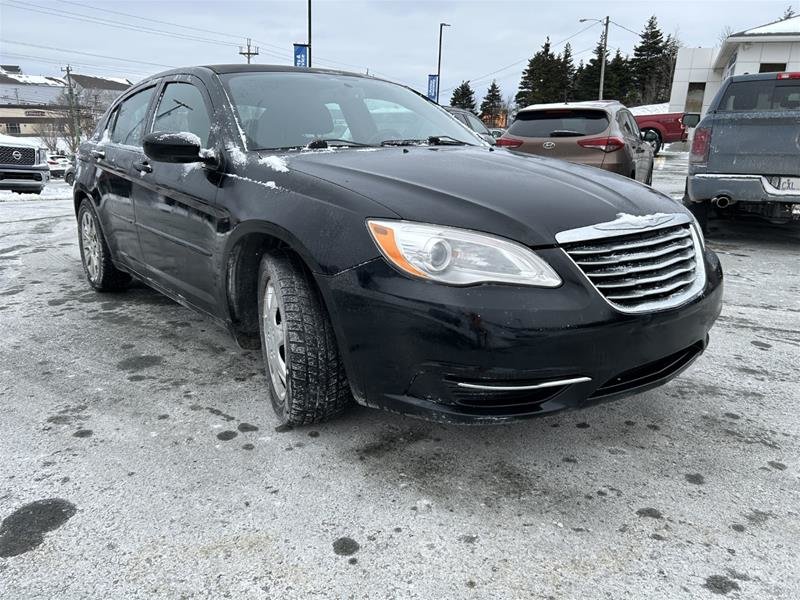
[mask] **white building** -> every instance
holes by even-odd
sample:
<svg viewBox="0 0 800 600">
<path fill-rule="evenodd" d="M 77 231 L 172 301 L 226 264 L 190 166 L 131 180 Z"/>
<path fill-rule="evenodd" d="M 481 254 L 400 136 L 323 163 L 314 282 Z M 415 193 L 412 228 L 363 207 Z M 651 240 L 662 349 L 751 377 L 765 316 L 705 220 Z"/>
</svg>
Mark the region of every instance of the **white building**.
<svg viewBox="0 0 800 600">
<path fill-rule="evenodd" d="M 719 48 L 679 48 L 672 85 L 669 112 L 699 112 L 704 114 L 724 80 L 733 75 L 771 72 L 800 71 L 800 15 L 730 35 Z"/>
</svg>

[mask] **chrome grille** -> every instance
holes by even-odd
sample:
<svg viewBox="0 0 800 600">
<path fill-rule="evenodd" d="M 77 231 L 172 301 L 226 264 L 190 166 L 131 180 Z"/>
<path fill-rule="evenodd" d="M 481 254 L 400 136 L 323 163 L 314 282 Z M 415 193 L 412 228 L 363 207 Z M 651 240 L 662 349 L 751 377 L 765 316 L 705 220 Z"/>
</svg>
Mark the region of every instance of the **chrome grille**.
<svg viewBox="0 0 800 600">
<path fill-rule="evenodd" d="M 31 165 L 35 164 L 35 155 L 36 151 L 34 148 L 24 147 L 0 146 L 0 164 L 13 165 Z M 15 153 L 19 153 L 20 159 L 15 158 Z"/>
<path fill-rule="evenodd" d="M 705 273 L 700 242 L 688 221 L 683 215 L 678 215 L 660 227 L 643 229 L 635 232 L 605 231 L 598 227 L 587 240 L 564 244 L 563 248 L 592 284 L 611 305 L 623 312 L 645 312 L 666 309 L 680 305 L 701 291 L 705 283 Z"/>
</svg>

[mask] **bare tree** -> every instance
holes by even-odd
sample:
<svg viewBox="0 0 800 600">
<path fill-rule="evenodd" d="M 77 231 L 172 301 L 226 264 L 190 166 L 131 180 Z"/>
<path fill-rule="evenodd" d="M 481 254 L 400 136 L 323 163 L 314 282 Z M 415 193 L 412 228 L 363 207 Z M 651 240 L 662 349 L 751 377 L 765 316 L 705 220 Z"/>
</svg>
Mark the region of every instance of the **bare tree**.
<svg viewBox="0 0 800 600">
<path fill-rule="evenodd" d="M 727 24 L 720 32 L 718 36 L 718 42 L 720 46 L 726 41 L 728 37 L 734 33 L 732 28 Z"/>
<path fill-rule="evenodd" d="M 60 118 L 58 122 L 44 123 L 37 124 L 34 128 L 34 131 L 41 140 L 45 147 L 51 152 L 56 152 L 58 147 L 58 143 L 62 136 L 63 122 L 62 124 Z"/>
<path fill-rule="evenodd" d="M 792 18 L 796 15 L 794 9 L 792 5 L 788 5 L 784 12 L 783 16 L 782 16 L 781 20 L 786 20 Z"/>
</svg>

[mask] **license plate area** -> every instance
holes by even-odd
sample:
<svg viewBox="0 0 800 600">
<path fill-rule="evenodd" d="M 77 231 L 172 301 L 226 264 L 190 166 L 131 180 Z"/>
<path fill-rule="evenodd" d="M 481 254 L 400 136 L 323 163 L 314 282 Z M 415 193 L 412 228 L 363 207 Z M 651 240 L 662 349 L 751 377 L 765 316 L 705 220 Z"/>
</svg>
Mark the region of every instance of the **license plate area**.
<svg viewBox="0 0 800 600">
<path fill-rule="evenodd" d="M 781 192 L 796 192 L 800 193 L 800 177 L 769 177 L 768 180 L 772 187 Z"/>
</svg>

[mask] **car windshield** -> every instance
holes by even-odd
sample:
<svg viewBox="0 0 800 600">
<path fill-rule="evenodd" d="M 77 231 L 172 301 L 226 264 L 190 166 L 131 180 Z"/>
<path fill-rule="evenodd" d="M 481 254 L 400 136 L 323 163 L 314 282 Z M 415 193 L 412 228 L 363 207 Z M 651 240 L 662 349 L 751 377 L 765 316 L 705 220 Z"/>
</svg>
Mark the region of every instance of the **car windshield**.
<svg viewBox="0 0 800 600">
<path fill-rule="evenodd" d="M 360 145 L 379 145 L 383 142 L 429 143 L 430 138 L 455 140 L 470 145 L 480 145 L 481 141 L 440 108 L 405 87 L 379 80 L 348 75 L 306 72 L 246 72 L 220 75 L 233 103 L 249 149 L 254 150 L 304 147 L 318 140 L 331 140 L 330 146 L 356 147 Z"/>
<path fill-rule="evenodd" d="M 607 113 L 601 110 L 571 109 L 520 111 L 508 131 L 509 134 L 525 137 L 547 138 L 552 137 L 575 137 L 599 134 L 609 127 L 609 119 Z"/>
</svg>

